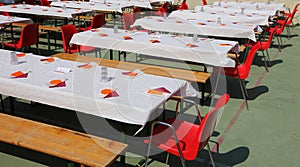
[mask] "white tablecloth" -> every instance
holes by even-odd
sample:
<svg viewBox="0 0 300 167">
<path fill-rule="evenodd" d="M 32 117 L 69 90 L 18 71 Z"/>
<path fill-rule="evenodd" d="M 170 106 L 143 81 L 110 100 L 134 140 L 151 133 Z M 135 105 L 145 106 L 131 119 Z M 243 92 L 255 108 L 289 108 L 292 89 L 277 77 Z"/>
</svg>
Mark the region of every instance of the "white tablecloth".
<svg viewBox="0 0 300 167">
<path fill-rule="evenodd" d="M 67 9 L 63 10 L 62 8 L 53 7 L 41 6 L 35 5 L 31 5 L 25 4 L 27 5 L 19 4 L 17 5 L 12 5 L 0 6 L 0 11 L 16 13 L 29 14 L 47 16 L 59 17 L 66 18 L 71 18 L 78 14 L 89 13 L 93 11 L 91 10 L 87 10 L 71 9 Z"/>
<path fill-rule="evenodd" d="M 231 59 L 227 57 L 227 52 L 232 51 L 238 53 L 239 51 L 239 47 L 238 42 L 230 41 L 209 39 L 205 38 L 201 38 L 196 41 L 193 41 L 192 37 L 177 36 L 171 35 L 161 34 L 157 35 L 149 34 L 145 32 L 133 32 L 121 30 L 118 30 L 118 33 L 113 33 L 113 29 L 107 28 L 99 28 L 97 32 L 89 31 L 81 32 L 73 35 L 70 43 L 75 44 L 110 49 L 114 50 L 118 50 L 143 54 L 164 58 L 201 63 L 217 66 L 226 67 L 235 67 L 235 62 Z M 126 36 L 130 36 L 133 40 L 124 40 L 123 37 Z M 149 40 L 157 40 L 161 43 L 153 43 Z M 189 44 L 193 44 L 199 47 L 188 47 Z M 98 34 L 105 34 L 108 36 L 102 36 Z M 229 44 L 226 46 L 221 44 Z"/>
<path fill-rule="evenodd" d="M 12 23 L 17 22 L 21 22 L 32 23 L 32 20 L 28 18 L 24 18 L 16 17 L 6 16 L 0 15 L 0 26 L 6 25 Z"/>
<path fill-rule="evenodd" d="M 123 70 L 108 68 L 108 76 L 113 78 L 110 82 L 100 82 L 101 74 L 101 67 L 95 64 L 91 69 L 82 69 L 77 66 L 84 64 L 59 59 L 51 63 L 45 64 L 39 60 L 47 57 L 32 55 L 28 54 L 25 58 L 21 58 L 18 65 L 10 65 L 10 55 L 11 51 L 0 50 L 0 86 L 0 93 L 6 95 L 34 101 L 53 106 L 64 108 L 118 121 L 132 124 L 143 125 L 148 121 L 151 114 L 159 114 L 154 112 L 173 94 L 180 94 L 183 96 L 199 96 L 198 92 L 186 81 L 144 74 L 138 76 L 133 79 L 129 79 L 122 75 Z M 119 95 L 118 97 L 104 98 L 100 91 L 106 88 L 114 88 Z M 150 95 L 146 93 L 150 89 L 160 88 L 158 87 L 164 87 L 172 93 L 164 93 L 164 95 Z M 49 81 L 58 79 L 66 80 L 66 87 L 49 88 Z M 20 70 L 24 72 L 30 71 L 28 78 L 11 78 L 10 74 Z M 58 67 L 70 68 L 72 71 L 66 74 L 53 71 Z"/>
<path fill-rule="evenodd" d="M 149 1 L 147 0 L 91 0 L 95 2 L 105 3 L 103 2 L 110 3 L 120 4 L 120 5 L 129 7 L 130 6 L 134 6 L 139 7 L 152 9 L 152 7 Z"/>
<path fill-rule="evenodd" d="M 94 10 L 103 11 L 114 12 L 118 12 L 122 13 L 122 8 L 127 6 L 123 5 L 114 3 L 109 3 L 105 4 L 101 2 L 95 2 L 91 3 L 89 2 L 85 2 L 67 1 L 60 1 L 58 2 L 53 2 L 52 1 L 51 6 L 63 7 L 64 5 L 68 8 L 83 9 Z"/>
<path fill-rule="evenodd" d="M 214 22 L 208 22 L 204 19 L 191 20 L 180 18 L 174 18 L 170 17 L 164 18 L 160 17 L 150 16 L 149 17 L 145 17 L 141 19 L 137 19 L 133 25 L 134 26 L 140 26 L 145 29 L 158 31 L 173 32 L 180 33 L 195 34 L 213 36 L 221 37 L 240 38 L 247 38 L 256 41 L 255 35 L 255 31 L 258 27 L 257 25 L 238 23 L 218 24 Z"/>
<path fill-rule="evenodd" d="M 195 6 L 194 10 L 197 11 L 201 11 L 202 9 L 206 12 L 210 13 L 211 12 L 223 12 L 228 14 L 232 14 L 241 13 L 242 9 L 241 8 L 243 7 L 233 6 L 221 6 L 209 5 L 205 5 L 203 6 Z M 255 15 L 266 16 L 275 15 L 278 10 L 279 9 L 271 9 L 257 8 L 259 9 L 253 8 L 249 8 L 249 7 L 244 9 L 244 14 L 247 15 Z"/>
<path fill-rule="evenodd" d="M 242 7 L 246 9 L 256 9 L 258 5 L 259 10 L 260 9 L 266 10 L 264 9 L 271 10 L 281 10 L 285 9 L 285 4 L 283 3 L 277 3 L 259 2 L 250 2 L 245 1 L 241 2 L 231 1 L 225 1 L 221 2 L 217 1 L 218 2 L 214 2 L 213 5 L 218 6 L 233 7 L 240 8 Z"/>
<path fill-rule="evenodd" d="M 217 21 L 218 18 L 220 18 L 222 23 L 229 23 L 236 22 L 249 24 L 258 25 L 268 25 L 268 16 L 261 16 L 252 14 L 250 15 L 246 15 L 238 13 L 234 14 L 229 14 L 222 12 L 215 12 L 211 13 L 198 11 L 192 10 L 178 10 L 171 13 L 170 13 L 169 17 L 175 17 L 183 19 L 204 19 L 212 21 Z"/>
</svg>

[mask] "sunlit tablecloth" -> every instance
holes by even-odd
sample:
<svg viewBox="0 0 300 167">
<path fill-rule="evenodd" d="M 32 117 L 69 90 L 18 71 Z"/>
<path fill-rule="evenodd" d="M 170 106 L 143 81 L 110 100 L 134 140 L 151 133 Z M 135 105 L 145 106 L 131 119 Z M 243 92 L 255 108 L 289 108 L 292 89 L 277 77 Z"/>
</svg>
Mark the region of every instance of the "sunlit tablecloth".
<svg viewBox="0 0 300 167">
<path fill-rule="evenodd" d="M 31 5 L 25 4 L 27 5 L 19 4 L 17 5 L 12 5 L 0 6 L 0 11 L 3 12 L 9 12 L 16 13 L 29 14 L 36 15 L 49 16 L 67 18 L 72 18 L 76 15 L 85 13 L 89 13 L 93 11 L 92 10 L 70 9 L 68 8 L 63 10 L 62 8 L 53 7 L 41 6 L 35 5 Z"/>
<path fill-rule="evenodd" d="M 236 22 L 249 24 L 258 25 L 268 25 L 268 16 L 262 15 L 264 16 L 252 14 L 247 15 L 238 13 L 234 13 L 230 14 L 222 12 L 204 12 L 196 10 L 178 10 L 171 13 L 170 13 L 169 17 L 173 17 L 185 19 L 204 19 L 212 21 L 217 21 L 218 18 L 220 18 L 222 23 L 229 23 Z"/>
<path fill-rule="evenodd" d="M 171 95 L 194 96 L 199 96 L 198 92 L 186 81 L 176 79 L 144 74 L 138 76 L 133 79 L 130 79 L 122 75 L 123 70 L 108 68 L 108 75 L 112 80 L 108 82 L 101 82 L 101 67 L 92 63 L 93 67 L 90 69 L 82 69 L 77 66 L 84 63 L 74 62 L 58 59 L 51 63 L 42 63 L 39 59 L 44 59 L 48 57 L 27 54 L 27 56 L 19 59 L 19 64 L 15 65 L 10 65 L 10 59 L 11 51 L 0 50 L 0 94 L 16 97 L 38 102 L 49 105 L 77 111 L 97 116 L 131 124 L 144 125 L 149 119 L 151 114 L 160 114 L 155 112 Z M 104 98 L 100 91 L 106 88 L 113 88 L 119 95 L 118 97 Z M 148 89 L 153 89 L 163 87 L 172 92 L 161 95 L 151 95 L 147 94 Z M 66 81 L 66 87 L 49 88 L 49 81 L 58 79 Z M 11 78 L 10 74 L 19 70 L 30 73 L 27 78 Z M 72 72 L 64 73 L 54 72 L 59 67 L 68 68 Z"/>
<path fill-rule="evenodd" d="M 226 56 L 229 51 L 237 53 L 239 52 L 239 46 L 238 42 L 223 40 L 219 40 L 204 38 L 199 38 L 194 41 L 191 37 L 179 36 L 164 34 L 149 34 L 145 32 L 135 32 L 120 30 L 116 33 L 113 32 L 113 29 L 107 28 L 100 28 L 95 31 L 94 30 L 82 32 L 74 34 L 70 42 L 71 44 L 75 44 L 110 49 L 149 55 L 151 56 L 163 58 L 207 64 L 216 66 L 227 67 L 235 67 L 235 61 Z M 127 40 L 123 38 L 128 36 L 132 39 Z"/>
<path fill-rule="evenodd" d="M 195 34 L 203 35 L 220 37 L 241 38 L 251 39 L 251 40 L 256 42 L 255 31 L 262 31 L 257 25 L 238 23 L 236 22 L 224 24 L 218 24 L 215 22 L 209 22 L 204 19 L 190 19 L 190 20 L 182 18 L 169 17 L 165 18 L 153 16 L 150 16 L 138 19 L 134 22 L 133 27 L 140 26 L 145 29 L 159 31 L 180 33 Z"/>
<path fill-rule="evenodd" d="M 239 8 L 244 7 L 242 8 L 249 9 L 255 9 L 257 8 L 265 10 L 265 9 L 272 10 L 281 10 L 285 9 L 285 4 L 283 3 L 276 3 L 270 2 L 272 3 L 266 2 L 257 2 L 251 1 L 253 2 L 247 1 L 238 2 L 234 1 L 225 1 L 219 2 L 221 1 L 217 1 L 213 3 L 213 5 L 218 6 L 232 7 Z"/>
</svg>

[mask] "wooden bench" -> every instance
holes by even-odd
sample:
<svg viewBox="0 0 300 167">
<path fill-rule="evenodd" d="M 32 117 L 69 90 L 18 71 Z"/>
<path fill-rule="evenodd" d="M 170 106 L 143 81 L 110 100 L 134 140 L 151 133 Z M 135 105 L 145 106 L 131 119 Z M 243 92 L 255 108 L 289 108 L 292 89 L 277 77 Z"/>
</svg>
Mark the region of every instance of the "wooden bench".
<svg viewBox="0 0 300 167">
<path fill-rule="evenodd" d="M 210 74 L 206 72 L 194 71 L 182 69 L 178 69 L 174 68 L 143 64 L 128 62 L 124 62 L 115 60 L 111 60 L 98 58 L 94 58 L 86 56 L 79 56 L 74 54 L 62 53 L 57 53 L 59 54 L 52 55 L 52 56 L 67 60 L 75 61 L 80 62 L 84 62 L 88 63 L 91 62 L 95 62 L 101 65 L 113 68 L 116 68 L 131 71 L 137 69 L 141 69 L 144 73 L 149 74 L 155 75 L 172 78 L 176 78 L 189 81 L 191 82 L 195 82 L 203 84 L 202 97 L 203 100 L 204 98 L 204 86 L 210 77 Z"/>
<path fill-rule="evenodd" d="M 50 50 L 50 32 L 54 33 L 62 31 L 60 29 L 60 27 L 49 26 L 45 25 L 39 25 L 39 29 L 41 30 L 40 34 L 43 34 L 44 31 L 46 31 L 47 36 L 48 50 Z M 17 22 L 16 23 L 12 23 L 12 26 L 19 27 L 25 27 L 23 26 L 27 25 L 27 23 Z M 56 45 L 56 38 L 54 38 L 55 42 L 55 47 Z"/>
<path fill-rule="evenodd" d="M 81 164 L 81 167 L 87 166 L 96 167 L 103 167 L 110 166 L 119 156 L 127 148 L 127 144 L 125 144 L 107 139 L 90 135 L 67 129 L 38 122 L 33 121 L 21 118 L 0 113 L 0 141 L 39 152 L 45 153 L 54 156 L 58 157 L 74 162 Z"/>
</svg>

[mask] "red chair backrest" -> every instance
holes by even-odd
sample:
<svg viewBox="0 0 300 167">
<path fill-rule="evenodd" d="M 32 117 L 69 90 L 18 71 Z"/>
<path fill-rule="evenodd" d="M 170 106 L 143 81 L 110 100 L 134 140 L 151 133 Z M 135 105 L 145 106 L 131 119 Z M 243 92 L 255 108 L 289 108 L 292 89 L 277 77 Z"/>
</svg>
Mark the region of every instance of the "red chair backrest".
<svg viewBox="0 0 300 167">
<path fill-rule="evenodd" d="M 292 23 L 295 13 L 298 11 L 297 9 L 300 4 L 299 2 L 298 4 L 296 4 L 290 16 L 289 17 L 289 18 L 286 24 L 289 25 Z"/>
<path fill-rule="evenodd" d="M 218 119 L 219 112 L 221 112 L 221 110 L 220 109 L 227 104 L 230 98 L 229 94 L 223 94 L 218 100 L 214 108 L 207 113 L 201 121 L 200 128 L 200 144 L 199 149 L 203 149 L 203 148 L 207 143 L 212 134 L 216 127 Z"/>
<path fill-rule="evenodd" d="M 180 7 L 179 10 L 188 10 L 189 8 L 187 4 L 185 3 L 187 2 L 183 2 Z"/>
<path fill-rule="evenodd" d="M 133 15 L 129 13 L 127 14 L 123 14 L 122 17 L 123 24 L 124 28 L 124 30 L 130 30 L 130 27 L 133 23 Z"/>
<path fill-rule="evenodd" d="M 288 20 L 289 20 L 289 17 L 286 17 L 283 23 L 283 24 L 278 25 L 276 26 L 277 28 L 276 34 L 281 34 L 283 32 Z"/>
<path fill-rule="evenodd" d="M 70 54 L 70 50 L 78 48 L 77 47 L 77 45 L 72 45 L 72 47 L 70 47 L 70 41 L 73 35 L 78 32 L 77 28 L 73 25 L 72 24 L 68 24 L 68 25 L 61 26 L 62 36 L 63 47 L 66 54 L 68 51 Z"/>
<path fill-rule="evenodd" d="M 202 5 L 207 5 L 207 1 L 206 0 L 202 0 Z"/>
<path fill-rule="evenodd" d="M 35 4 L 35 0 L 23 0 L 25 1 L 25 5 L 26 4 L 34 5 Z"/>
<path fill-rule="evenodd" d="M 92 22 L 90 28 L 93 29 L 103 27 L 101 26 L 105 25 L 106 21 L 105 23 L 105 14 L 98 14 L 94 15 L 94 16 L 92 20 Z"/>
<path fill-rule="evenodd" d="M 0 12 L 0 15 L 9 16 L 9 13 L 7 12 Z M 2 3 L 0 3 L 0 6 L 4 6 L 4 4 Z"/>
<path fill-rule="evenodd" d="M 43 6 L 49 6 L 50 8 L 50 4 L 48 0 L 40 0 L 40 5 Z"/>
<path fill-rule="evenodd" d="M 269 32 L 269 36 L 267 41 L 265 41 L 261 42 L 266 44 L 261 45 L 261 48 L 259 49 L 263 50 L 267 50 L 270 46 L 273 39 L 273 37 L 277 29 L 278 28 L 268 28 L 267 31 Z"/>
<path fill-rule="evenodd" d="M 133 21 L 134 21 L 140 18 L 141 8 L 139 7 L 134 7 L 132 12 L 133 14 Z"/>
<path fill-rule="evenodd" d="M 257 51 L 260 49 L 261 45 L 259 41 L 257 42 L 253 45 L 248 53 L 247 57 L 244 63 L 240 65 L 237 66 L 239 67 L 237 67 L 239 71 L 240 79 L 244 80 L 245 79 L 247 78 L 250 72 L 250 69 L 255 56 Z"/>
<path fill-rule="evenodd" d="M 32 23 L 34 24 L 29 24 L 23 27 L 20 35 L 20 42 L 22 46 L 23 47 L 27 46 L 31 46 L 31 45 L 39 43 L 39 24 L 37 23 Z"/>
</svg>

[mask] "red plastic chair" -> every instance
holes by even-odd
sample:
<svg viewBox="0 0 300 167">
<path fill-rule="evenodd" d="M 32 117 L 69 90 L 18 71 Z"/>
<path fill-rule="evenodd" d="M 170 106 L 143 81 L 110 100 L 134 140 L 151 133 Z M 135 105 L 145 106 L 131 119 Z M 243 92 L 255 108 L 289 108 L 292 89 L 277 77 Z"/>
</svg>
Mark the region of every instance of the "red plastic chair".
<svg viewBox="0 0 300 167">
<path fill-rule="evenodd" d="M 275 33 L 276 35 L 279 46 L 278 48 L 280 52 L 282 48 L 282 39 L 281 35 L 284 30 L 284 29 L 286 26 L 287 20 L 288 22 L 289 17 L 286 17 L 282 23 L 279 23 L 274 27 L 270 29 L 276 29 Z"/>
<path fill-rule="evenodd" d="M 162 4 L 162 6 L 158 8 L 158 11 L 153 13 L 154 14 L 162 17 L 167 14 L 168 9 L 169 5 L 169 2 L 164 2 L 166 3 Z"/>
<path fill-rule="evenodd" d="M 189 8 L 186 2 L 186 0 L 183 0 L 183 1 L 180 7 L 179 6 L 179 10 L 188 10 Z"/>
<path fill-rule="evenodd" d="M 260 41 L 261 45 L 260 49 L 262 52 L 264 58 L 264 62 L 266 70 L 268 71 L 268 68 L 266 60 L 267 58 L 270 66 L 271 66 L 270 58 L 269 55 L 268 50 L 272 42 L 273 38 L 274 35 L 277 29 L 275 28 L 272 29 L 268 28 L 267 27 L 266 31 L 268 34 L 268 39 L 264 41 Z M 264 51 L 266 51 L 267 57 L 265 55 Z"/>
<path fill-rule="evenodd" d="M 48 0 L 40 0 L 40 5 L 42 6 L 46 6 L 50 7 L 50 4 Z"/>
<path fill-rule="evenodd" d="M 130 27 L 133 23 L 133 15 L 130 13 L 126 14 L 123 14 L 122 17 L 123 26 L 124 30 L 131 30 L 131 27 Z"/>
<path fill-rule="evenodd" d="M 78 33 L 77 29 L 74 25 L 70 24 L 62 26 L 61 27 L 62 35 L 62 39 L 64 51 L 66 53 L 83 53 L 85 56 L 85 53 L 94 52 L 95 52 L 97 58 L 97 52 L 96 48 L 87 46 L 83 46 L 74 44 L 71 46 L 70 45 L 70 41 L 72 37 L 75 33 Z"/>
<path fill-rule="evenodd" d="M 207 1 L 206 0 L 202 0 L 202 5 L 207 5 Z"/>
<path fill-rule="evenodd" d="M 25 2 L 25 4 L 34 5 L 35 5 L 35 0 L 24 0 Z"/>
<path fill-rule="evenodd" d="M 141 8 L 139 7 L 134 7 L 132 11 L 133 17 L 133 22 L 136 20 L 140 18 Z"/>
<path fill-rule="evenodd" d="M 80 29 L 81 31 L 85 31 L 88 30 L 103 27 L 101 26 L 105 25 L 106 21 L 105 23 L 105 14 L 95 14 L 93 18 L 90 26 L 88 27 L 81 27 Z"/>
<path fill-rule="evenodd" d="M 9 16 L 10 16 L 8 12 L 0 12 L 0 15 Z M 0 3 L 0 6 L 4 6 L 4 4 L 2 3 Z"/>
<path fill-rule="evenodd" d="M 298 10 L 297 9 L 300 4 L 299 2 L 298 4 L 296 4 L 292 12 L 286 13 L 283 14 L 287 17 L 288 17 L 288 19 L 286 23 L 288 35 L 288 37 L 289 39 L 291 34 L 289 26 L 292 24 L 293 26 L 293 19 L 295 15 Z M 285 20 L 278 20 L 277 22 L 278 24 L 282 24 L 283 25 Z"/>
<path fill-rule="evenodd" d="M 185 160 L 193 160 L 197 157 L 199 150 L 201 150 L 206 146 L 207 146 L 211 161 L 212 165 L 215 166 L 208 142 L 212 134 L 215 129 L 218 119 L 218 115 L 221 110 L 220 110 L 229 100 L 229 95 L 225 94 L 220 97 L 216 104 L 214 108 L 207 113 L 202 119 L 199 112 L 197 112 L 197 117 L 200 121 L 200 125 L 189 122 L 183 120 L 171 118 L 165 122 L 161 122 L 157 121 L 152 124 L 151 129 L 151 135 L 149 139 L 144 141 L 148 146 L 145 166 L 147 166 L 148 158 L 150 154 L 151 145 L 158 147 L 158 148 L 176 156 L 180 157 L 182 166 L 185 167 Z M 153 129 L 155 125 L 158 125 L 157 128 Z"/>
<path fill-rule="evenodd" d="M 261 48 L 261 43 L 258 41 L 253 45 L 248 53 L 248 54 L 244 63 L 242 64 L 237 65 L 236 67 L 228 68 L 224 68 L 225 72 L 226 75 L 234 78 L 238 78 L 242 92 L 243 97 L 246 103 L 247 110 L 248 108 L 249 110 L 247 98 L 248 100 L 248 95 L 245 84 L 245 79 L 247 79 L 250 72 L 250 70 L 252 63 L 257 51 Z"/>
<path fill-rule="evenodd" d="M 21 34 L 19 39 L 16 39 L 11 42 L 4 42 L 4 46 L 9 47 L 15 48 L 16 50 L 18 49 L 22 49 L 22 51 L 24 51 L 24 47 L 30 47 L 30 46 L 35 44 L 39 54 L 40 54 L 39 47 L 38 49 L 39 37 L 39 25 L 38 23 L 34 23 L 32 24 L 28 24 L 22 28 Z"/>
</svg>

